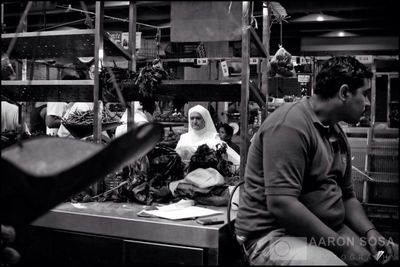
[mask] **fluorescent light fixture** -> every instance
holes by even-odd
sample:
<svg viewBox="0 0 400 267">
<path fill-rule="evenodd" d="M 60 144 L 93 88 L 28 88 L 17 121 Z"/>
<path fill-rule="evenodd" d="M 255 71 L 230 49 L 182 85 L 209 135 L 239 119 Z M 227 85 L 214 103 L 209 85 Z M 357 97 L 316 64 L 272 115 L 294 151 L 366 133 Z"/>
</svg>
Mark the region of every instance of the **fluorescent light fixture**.
<svg viewBox="0 0 400 267">
<path fill-rule="evenodd" d="M 345 19 L 339 17 L 333 16 L 328 15 L 320 13 L 313 13 L 315 14 L 311 14 L 294 19 L 290 20 L 290 22 L 314 22 L 331 21 L 341 21 Z"/>
<path fill-rule="evenodd" d="M 353 33 L 341 30 L 337 30 L 339 31 L 333 31 L 320 35 L 322 37 L 347 37 L 358 36 L 358 35 Z"/>
</svg>

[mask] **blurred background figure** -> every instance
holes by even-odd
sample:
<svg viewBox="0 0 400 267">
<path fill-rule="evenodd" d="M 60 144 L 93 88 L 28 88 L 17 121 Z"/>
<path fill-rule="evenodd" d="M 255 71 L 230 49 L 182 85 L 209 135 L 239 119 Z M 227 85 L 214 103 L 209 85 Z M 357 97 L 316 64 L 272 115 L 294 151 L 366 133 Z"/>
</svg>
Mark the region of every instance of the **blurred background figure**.
<svg viewBox="0 0 400 267">
<path fill-rule="evenodd" d="M 33 134 L 46 134 L 47 130 L 46 129 L 46 120 L 47 106 L 47 102 L 35 102 L 34 107 L 30 113 L 30 132 Z"/>
<path fill-rule="evenodd" d="M 134 104 L 134 123 L 138 126 L 145 123 L 154 121 L 153 120 L 153 116 L 152 115 L 154 111 L 154 107 L 155 107 L 154 103 L 147 103 L 145 102 L 141 104 L 139 101 L 135 101 Z M 126 109 L 122 116 L 120 122 L 122 122 L 122 125 L 118 126 L 116 129 L 115 133 L 115 137 L 118 137 L 126 133 L 127 131 L 128 112 Z"/>
<path fill-rule="evenodd" d="M 19 122 L 19 107 L 6 101 L 1 101 L 1 132 L 7 131 L 16 131 L 18 130 Z"/>
<path fill-rule="evenodd" d="M 46 134 L 54 136 L 57 135 L 59 129 L 61 124 L 61 119 L 65 112 L 66 112 L 68 105 L 68 103 L 64 102 L 47 102 L 46 119 L 45 118 L 46 128 Z"/>
<path fill-rule="evenodd" d="M 61 122 L 62 118 L 69 108 L 70 109 L 74 103 L 60 102 L 47 102 L 47 111 L 46 118 L 45 122 L 47 127 L 47 135 L 51 135 L 53 136 L 58 135 L 59 130 L 61 126 Z M 76 80 L 81 79 L 77 71 L 71 68 L 64 68 L 61 73 L 61 80 Z"/>
<path fill-rule="evenodd" d="M 228 146 L 230 147 L 239 154 L 240 154 L 240 150 L 239 146 L 232 141 L 232 138 L 234 130 L 229 124 L 225 123 L 220 123 L 217 128 L 220 138 L 227 143 Z"/>
</svg>

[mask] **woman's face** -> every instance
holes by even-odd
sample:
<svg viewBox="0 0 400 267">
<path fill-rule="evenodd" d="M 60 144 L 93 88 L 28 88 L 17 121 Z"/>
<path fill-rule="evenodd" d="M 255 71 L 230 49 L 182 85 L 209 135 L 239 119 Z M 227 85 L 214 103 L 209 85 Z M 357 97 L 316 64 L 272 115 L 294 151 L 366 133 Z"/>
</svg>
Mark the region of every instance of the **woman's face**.
<svg viewBox="0 0 400 267">
<path fill-rule="evenodd" d="M 189 118 L 192 129 L 196 130 L 200 130 L 204 128 L 205 126 L 205 121 L 201 115 L 201 114 L 197 112 L 193 112 L 190 114 L 190 118 Z"/>
<path fill-rule="evenodd" d="M 220 138 L 224 141 L 226 141 L 228 136 L 225 130 L 226 129 L 222 127 L 221 126 L 218 130 Z"/>
</svg>

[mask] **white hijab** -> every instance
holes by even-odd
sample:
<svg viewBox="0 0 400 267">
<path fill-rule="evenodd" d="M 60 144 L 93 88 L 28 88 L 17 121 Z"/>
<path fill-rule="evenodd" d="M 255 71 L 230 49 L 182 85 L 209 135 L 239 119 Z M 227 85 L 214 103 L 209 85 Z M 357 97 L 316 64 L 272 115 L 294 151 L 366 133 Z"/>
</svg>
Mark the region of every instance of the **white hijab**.
<svg viewBox="0 0 400 267">
<path fill-rule="evenodd" d="M 188 133 L 183 134 L 181 135 L 175 150 L 181 157 L 184 161 L 188 161 L 195 152 L 199 146 L 203 144 L 207 144 L 211 149 L 217 149 L 217 144 L 224 143 L 220 138 L 214 124 L 209 111 L 199 104 L 189 109 L 188 116 Z M 197 112 L 201 115 L 205 122 L 204 128 L 200 130 L 196 130 L 191 127 L 190 121 L 190 117 L 193 112 Z M 228 158 L 234 165 L 239 165 L 240 161 L 240 155 L 236 153 L 233 149 L 228 146 L 227 150 Z"/>
<path fill-rule="evenodd" d="M 190 147 L 196 147 L 207 142 L 208 139 L 215 139 L 220 140 L 209 111 L 199 104 L 189 109 L 188 116 L 188 133 L 182 134 L 180 138 L 176 148 L 183 147 L 183 146 Z M 192 128 L 190 121 L 190 117 L 193 112 L 197 112 L 201 115 L 205 122 L 204 128 L 200 130 L 196 130 Z"/>
<path fill-rule="evenodd" d="M 197 142 L 202 142 L 206 139 L 219 139 L 217 130 L 214 125 L 214 123 L 211 117 L 210 112 L 202 106 L 201 105 L 197 105 L 189 109 L 188 115 L 189 119 L 188 127 L 189 129 L 187 134 L 184 134 L 180 137 L 184 137 L 182 141 L 188 145 L 193 145 L 199 143 Z M 193 112 L 196 112 L 200 114 L 203 119 L 205 123 L 204 128 L 199 130 L 197 130 L 193 129 L 191 124 L 190 121 L 190 115 L 191 117 Z"/>
</svg>

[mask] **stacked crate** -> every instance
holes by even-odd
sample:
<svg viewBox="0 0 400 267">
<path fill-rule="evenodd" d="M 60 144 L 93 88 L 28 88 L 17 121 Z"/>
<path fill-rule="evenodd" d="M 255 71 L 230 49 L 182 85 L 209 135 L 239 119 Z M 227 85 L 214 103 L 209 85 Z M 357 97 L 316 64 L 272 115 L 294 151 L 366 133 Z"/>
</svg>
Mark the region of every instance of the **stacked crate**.
<svg viewBox="0 0 400 267">
<path fill-rule="evenodd" d="M 398 132 L 386 130 L 374 130 L 373 134 L 368 145 L 368 128 L 344 128 L 347 133 L 352 155 L 353 175 L 354 188 L 358 199 L 364 203 L 370 203 L 388 205 L 394 205 L 398 203 L 399 168 L 398 165 Z M 368 179 L 369 175 L 373 180 Z M 360 171 L 355 170 L 356 167 Z"/>
<path fill-rule="evenodd" d="M 368 178 L 364 175 L 366 167 L 365 163 L 366 163 L 367 148 L 366 129 L 365 131 L 365 138 L 363 133 L 356 135 L 352 135 L 348 134 L 348 138 L 349 144 L 351 148 L 352 166 L 353 166 L 352 172 L 353 184 L 357 199 L 361 202 L 368 202 Z"/>
<path fill-rule="evenodd" d="M 371 143 L 368 147 L 369 163 L 368 170 L 371 177 L 375 180 L 370 183 L 370 188 L 369 199 L 370 203 L 397 205 L 399 200 L 398 192 L 399 184 L 398 146 L 399 144 L 398 134 L 394 136 L 392 132 L 389 132 L 375 131 Z"/>
</svg>

